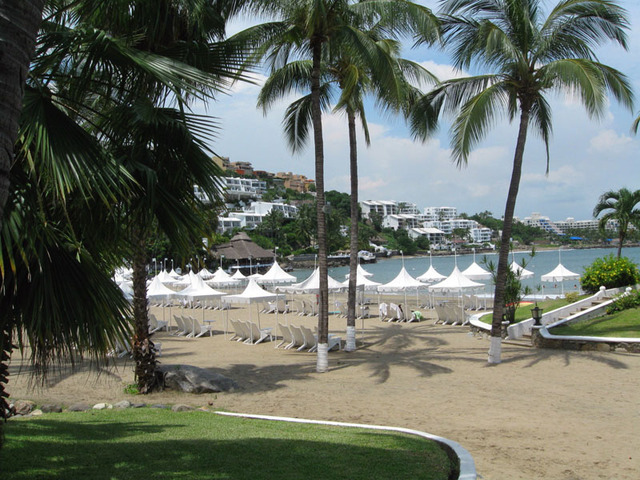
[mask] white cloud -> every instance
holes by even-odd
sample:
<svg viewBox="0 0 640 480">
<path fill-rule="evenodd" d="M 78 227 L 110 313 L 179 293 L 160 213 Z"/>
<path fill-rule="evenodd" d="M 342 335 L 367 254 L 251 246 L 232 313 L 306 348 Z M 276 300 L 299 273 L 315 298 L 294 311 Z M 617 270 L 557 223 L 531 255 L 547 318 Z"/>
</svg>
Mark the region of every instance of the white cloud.
<svg viewBox="0 0 640 480">
<path fill-rule="evenodd" d="M 627 135 L 617 133 L 611 129 L 603 130 L 596 136 L 590 140 L 589 149 L 589 153 L 605 153 L 609 154 L 616 153 L 621 153 L 627 151 L 633 145 L 633 139 Z"/>
</svg>

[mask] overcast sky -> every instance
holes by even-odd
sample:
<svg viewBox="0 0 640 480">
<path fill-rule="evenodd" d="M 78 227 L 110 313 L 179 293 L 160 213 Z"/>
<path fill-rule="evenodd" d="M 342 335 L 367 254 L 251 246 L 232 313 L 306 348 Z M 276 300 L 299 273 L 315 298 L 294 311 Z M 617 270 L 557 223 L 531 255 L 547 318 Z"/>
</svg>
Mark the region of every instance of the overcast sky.
<svg viewBox="0 0 640 480">
<path fill-rule="evenodd" d="M 640 138 L 631 135 L 630 127 L 640 107 L 640 6 L 638 1 L 621 1 L 630 14 L 629 51 L 609 45 L 598 52 L 601 61 L 620 70 L 630 78 L 637 99 L 633 114 L 613 102 L 603 119 L 589 119 L 581 106 L 569 98 L 552 98 L 553 134 L 550 145 L 551 154 L 550 173 L 545 175 L 546 164 L 543 144 L 536 136 L 530 135 L 526 146 L 522 177 L 515 215 L 522 218 L 538 212 L 556 221 L 568 218 L 589 219 L 600 194 L 625 187 L 634 190 L 640 189 Z M 438 135 L 424 144 L 412 140 L 401 119 L 378 115 L 373 106 L 367 112 L 372 145 L 367 149 L 359 137 L 360 200 L 396 200 L 416 203 L 420 209 L 429 206 L 454 206 L 461 212 L 472 214 L 487 210 L 500 219 L 503 213 L 511 170 L 516 134 L 515 126 L 504 121 L 496 125 L 488 136 L 472 153 L 467 167 L 460 169 L 451 162 L 448 124 L 443 122 Z M 310 145 L 302 154 L 291 154 L 284 139 L 281 124 L 284 109 L 294 98 L 284 99 L 265 116 L 256 108 L 257 86 L 243 84 L 235 87 L 232 94 L 209 104 L 206 112 L 218 118 L 221 129 L 209 145 L 217 154 L 229 157 L 231 161 L 250 161 L 256 169 L 274 172 L 290 171 L 314 178 L 313 152 Z M 323 118 L 325 145 L 325 185 L 327 190 L 349 191 L 348 140 L 346 118 L 338 115 L 328 115 Z M 450 60 L 442 50 L 422 47 L 404 52 L 405 57 L 421 63 L 442 78 L 452 74 Z M 435 2 L 423 2 L 431 7 Z"/>
</svg>

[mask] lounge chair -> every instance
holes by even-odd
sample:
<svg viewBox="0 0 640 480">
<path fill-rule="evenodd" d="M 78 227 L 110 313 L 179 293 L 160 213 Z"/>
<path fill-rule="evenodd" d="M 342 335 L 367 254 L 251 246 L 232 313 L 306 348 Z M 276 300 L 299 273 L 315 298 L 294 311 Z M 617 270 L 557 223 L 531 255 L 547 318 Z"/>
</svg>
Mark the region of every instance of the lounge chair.
<svg viewBox="0 0 640 480">
<path fill-rule="evenodd" d="M 173 335 L 178 336 L 183 336 L 187 334 L 191 330 L 187 331 L 187 330 L 183 320 L 181 316 L 175 315 L 174 314 L 174 319 L 176 323 L 177 327 L 177 329 L 173 334 Z"/>
<path fill-rule="evenodd" d="M 290 329 L 294 342 L 293 348 L 298 347 L 296 350 L 299 351 L 303 350 L 307 348 L 307 344 L 303 334 L 300 328 L 294 325 L 290 325 Z"/>
<path fill-rule="evenodd" d="M 285 314 L 289 312 L 289 307 L 288 303 L 284 300 L 277 300 L 276 305 L 277 312 Z"/>
<path fill-rule="evenodd" d="M 293 336 L 289 327 L 282 324 L 278 322 L 278 328 L 282 335 L 282 341 L 275 347 L 277 348 L 284 345 L 284 349 L 290 349 L 294 344 Z"/>
<path fill-rule="evenodd" d="M 266 339 L 273 340 L 272 331 L 272 327 L 263 328 L 259 328 L 255 322 L 250 321 L 246 321 L 245 324 L 249 332 L 249 337 L 243 342 L 254 345 L 260 343 Z"/>
<path fill-rule="evenodd" d="M 202 336 L 207 333 L 209 333 L 209 336 L 212 336 L 212 325 L 203 325 L 197 320 L 193 317 L 189 317 L 189 319 L 192 323 L 192 332 L 187 336 L 194 338 L 198 338 Z"/>
<path fill-rule="evenodd" d="M 387 303 L 380 303 L 379 306 L 379 316 L 381 321 L 385 321 L 388 317 L 389 312 Z"/>
<path fill-rule="evenodd" d="M 250 333 L 246 325 L 243 321 L 230 319 L 230 321 L 234 330 L 234 335 L 229 340 L 235 340 L 239 342 L 241 341 L 245 341 L 250 337 Z"/>
<path fill-rule="evenodd" d="M 308 352 L 313 352 L 317 351 L 318 343 L 318 338 L 317 334 L 313 333 L 310 328 L 303 326 L 299 326 L 300 329 L 304 338 L 306 345 L 308 348 Z M 339 351 L 341 348 L 341 337 L 336 336 L 332 334 L 328 334 L 328 352 L 337 347 Z"/>
<path fill-rule="evenodd" d="M 149 321 L 149 333 L 151 334 L 163 329 L 168 330 L 168 322 L 166 321 L 162 321 L 157 319 L 154 314 L 149 314 L 148 323 Z"/>
</svg>

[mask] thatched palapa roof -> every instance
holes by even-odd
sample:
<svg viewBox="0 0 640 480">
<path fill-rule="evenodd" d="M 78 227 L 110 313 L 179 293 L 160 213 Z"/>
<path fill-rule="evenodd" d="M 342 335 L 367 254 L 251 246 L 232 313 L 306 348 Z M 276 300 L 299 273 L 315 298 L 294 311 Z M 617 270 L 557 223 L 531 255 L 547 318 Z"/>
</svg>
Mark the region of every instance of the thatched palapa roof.
<svg viewBox="0 0 640 480">
<path fill-rule="evenodd" d="M 230 260 L 247 260 L 250 258 L 258 259 L 265 258 L 272 258 L 274 254 L 272 251 L 264 249 L 252 241 L 247 234 L 243 232 L 239 232 L 227 243 L 216 246 L 212 248 L 213 252 L 219 257 L 221 255 Z"/>
</svg>

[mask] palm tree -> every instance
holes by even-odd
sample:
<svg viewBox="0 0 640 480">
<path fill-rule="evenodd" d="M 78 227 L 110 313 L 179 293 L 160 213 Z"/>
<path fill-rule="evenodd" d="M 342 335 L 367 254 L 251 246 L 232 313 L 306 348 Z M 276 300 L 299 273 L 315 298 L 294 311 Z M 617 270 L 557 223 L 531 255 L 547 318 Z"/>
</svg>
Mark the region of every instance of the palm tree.
<svg viewBox="0 0 640 480">
<path fill-rule="evenodd" d="M 4 217 L 4 209 L 9 193 L 9 171 L 13 162 L 13 147 L 17 138 L 19 120 L 24 86 L 31 57 L 33 53 L 37 33 L 41 20 L 44 0 L 25 0 L 20 2 L 1 2 L 0 7 L 0 29 L 3 33 L 0 37 L 0 56 L 3 66 L 0 70 L 0 209 L 0 227 Z"/>
<path fill-rule="evenodd" d="M 319 298 L 317 372 L 328 371 L 328 288 L 326 207 L 324 184 L 324 154 L 322 128 L 323 91 L 322 79 L 324 59 L 331 58 L 331 50 L 350 44 L 350 53 L 362 59 L 362 64 L 373 64 L 378 53 L 370 39 L 360 28 L 369 22 L 369 26 L 382 19 L 382 29 L 389 35 L 413 34 L 419 31 L 425 39 L 432 35 L 431 11 L 413 3 L 396 0 L 374 0 L 356 3 L 346 0 L 305 0 L 298 2 L 290 2 L 286 0 L 259 0 L 251 3 L 252 10 L 259 14 L 275 15 L 280 19 L 239 33 L 239 38 L 252 38 L 257 48 L 256 58 L 266 58 L 272 71 L 276 71 L 288 63 L 293 55 L 311 61 L 309 73 L 302 81 L 309 84 L 310 94 L 307 112 L 311 120 L 314 141 L 317 227 L 318 238 Z"/>
<path fill-rule="evenodd" d="M 499 0 L 483 2 L 472 0 L 446 0 L 443 4 L 443 29 L 445 40 L 452 50 L 455 65 L 463 70 L 475 61 L 482 67 L 496 72 L 446 81 L 418 102 L 412 114 L 413 133 L 424 139 L 435 127 L 434 119 L 443 108 L 456 115 L 452 128 L 453 160 L 460 166 L 465 165 L 471 150 L 484 136 L 502 110 L 512 121 L 519 116 L 519 127 L 505 211 L 496 282 L 489 363 L 500 363 L 500 326 L 504 311 L 504 293 L 508 262 L 509 244 L 527 134 L 531 127 L 540 135 L 547 149 L 547 170 L 549 161 L 549 140 L 551 133 L 551 110 L 545 94 L 552 91 L 563 93 L 569 91 L 578 95 L 591 118 L 602 115 L 607 104 L 605 93 L 609 92 L 626 107 L 632 106 L 632 90 L 623 74 L 597 60 L 594 49 L 609 40 L 625 48 L 628 24 L 625 10 L 610 0 L 563 0 L 551 9 L 545 17 L 541 0 Z"/>
<path fill-rule="evenodd" d="M 617 257 L 620 258 L 623 244 L 626 237 L 629 226 L 633 224 L 636 228 L 640 228 L 640 190 L 633 191 L 623 188 L 617 191 L 608 191 L 602 194 L 593 211 L 593 215 L 596 219 L 601 213 L 605 212 L 599 220 L 599 228 L 601 232 L 605 232 L 607 224 L 610 220 L 615 220 L 618 224 L 618 242 Z"/>
</svg>

